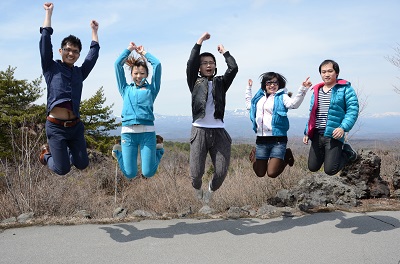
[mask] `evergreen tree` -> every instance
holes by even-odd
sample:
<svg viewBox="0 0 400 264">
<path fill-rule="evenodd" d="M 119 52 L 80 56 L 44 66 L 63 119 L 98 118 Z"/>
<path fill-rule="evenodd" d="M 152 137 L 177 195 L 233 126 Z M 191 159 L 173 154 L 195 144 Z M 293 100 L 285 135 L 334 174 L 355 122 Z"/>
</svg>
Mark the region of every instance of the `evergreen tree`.
<svg viewBox="0 0 400 264">
<path fill-rule="evenodd" d="M 45 105 L 38 106 L 33 104 L 42 94 L 43 89 L 40 86 L 42 80 L 42 76 L 30 82 L 26 80 L 18 80 L 13 77 L 16 69 L 10 66 L 4 71 L 0 71 L 0 157 L 6 157 L 10 155 L 12 150 L 12 139 L 18 139 L 18 134 L 23 126 L 34 132 L 37 132 L 36 124 L 43 122 L 45 115 Z"/>
<path fill-rule="evenodd" d="M 46 104 L 36 105 L 33 103 L 41 97 L 44 89 L 40 87 L 42 80 L 42 76 L 30 82 L 26 80 L 19 80 L 15 79 L 14 75 L 16 68 L 9 67 L 4 71 L 0 71 L 0 157 L 9 157 L 15 151 L 15 147 L 20 145 L 20 142 L 14 142 L 20 138 L 21 133 L 28 131 L 30 136 L 33 137 L 33 141 L 39 140 L 40 136 L 44 136 L 44 127 L 46 115 Z M 81 119 L 85 126 L 85 136 L 89 148 L 93 148 L 106 153 L 115 139 L 111 138 L 108 131 L 116 129 L 119 124 L 116 124 L 116 119 L 111 117 L 113 105 L 102 107 L 106 100 L 104 96 L 103 87 L 101 87 L 92 97 L 81 102 Z"/>
<path fill-rule="evenodd" d="M 82 100 L 81 105 L 81 119 L 85 126 L 85 137 L 89 148 L 93 148 L 105 153 L 108 151 L 113 140 L 109 135 L 109 131 L 116 129 L 119 124 L 116 124 L 116 118 L 111 117 L 113 104 L 109 106 L 102 106 L 106 102 L 106 98 L 104 96 L 104 92 L 103 87 L 100 87 L 98 91 L 90 98 L 86 100 Z"/>
</svg>

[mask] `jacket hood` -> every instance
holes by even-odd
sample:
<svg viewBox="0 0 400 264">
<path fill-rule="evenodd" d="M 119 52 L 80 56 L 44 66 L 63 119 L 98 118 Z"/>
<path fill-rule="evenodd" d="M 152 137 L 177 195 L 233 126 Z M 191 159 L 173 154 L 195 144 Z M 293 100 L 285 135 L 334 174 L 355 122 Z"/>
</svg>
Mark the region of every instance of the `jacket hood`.
<svg viewBox="0 0 400 264">
<path fill-rule="evenodd" d="M 276 95 L 283 93 L 287 93 L 288 91 L 286 87 L 280 89 L 278 89 L 275 94 Z M 260 87 L 260 90 L 262 90 L 263 94 L 266 94 L 266 91 L 262 89 Z"/>
<path fill-rule="evenodd" d="M 349 85 L 350 87 L 351 83 L 348 81 L 343 79 L 338 79 L 336 85 Z M 311 89 L 317 89 L 317 90 L 324 86 L 325 84 L 326 83 L 322 82 L 320 83 L 319 83 L 313 86 Z"/>
<path fill-rule="evenodd" d="M 283 93 L 287 93 L 288 91 L 289 90 L 285 87 L 280 89 L 274 94 Z"/>
</svg>

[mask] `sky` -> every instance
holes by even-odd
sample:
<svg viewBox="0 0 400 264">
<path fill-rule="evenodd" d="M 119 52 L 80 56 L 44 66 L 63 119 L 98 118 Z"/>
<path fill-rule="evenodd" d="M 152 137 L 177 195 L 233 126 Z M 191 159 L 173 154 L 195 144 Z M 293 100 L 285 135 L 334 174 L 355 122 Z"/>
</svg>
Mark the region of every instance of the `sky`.
<svg viewBox="0 0 400 264">
<path fill-rule="evenodd" d="M 340 67 L 340 78 L 348 80 L 357 91 L 364 115 L 375 115 L 400 114 L 399 103 L 400 95 L 394 91 L 394 86 L 400 87 L 400 69 L 389 62 L 386 58 L 396 55 L 395 47 L 399 47 L 400 0 L 339 0 L 331 1 L 309 0 L 155 0 L 118 0 L 114 1 L 96 0 L 70 1 L 54 1 L 54 9 L 52 18 L 54 59 L 61 59 L 58 51 L 62 39 L 71 33 L 80 38 L 83 45 L 82 53 L 76 65 L 80 66 L 88 51 L 91 39 L 90 20 L 95 19 L 99 24 L 100 55 L 96 65 L 84 83 L 82 99 L 89 99 L 99 88 L 103 87 L 107 105 L 113 104 L 113 114 L 119 116 L 122 109 L 122 99 L 118 92 L 114 70 L 114 62 L 131 41 L 144 46 L 145 50 L 159 59 L 162 65 L 162 76 L 161 89 L 154 105 L 154 113 L 162 115 L 191 115 L 191 97 L 186 81 L 186 63 L 192 48 L 203 32 L 210 32 L 211 38 L 203 43 L 202 51 L 212 52 L 216 56 L 218 73 L 222 74 L 227 68 L 222 55 L 217 52 L 217 45 L 222 43 L 237 61 L 239 71 L 227 94 L 226 110 L 245 109 L 245 89 L 248 79 L 254 80 L 253 95 L 260 82 L 259 77 L 264 72 L 275 71 L 286 77 L 288 90 L 295 92 L 308 76 L 314 84 L 322 82 L 317 68 L 324 59 L 332 59 L 338 62 Z M 0 70 L 4 71 L 10 66 L 16 68 L 14 77 L 31 81 L 41 76 L 39 49 L 40 29 L 43 24 L 45 13 L 43 6 L 44 2 L 35 0 L 23 1 L 8 0 L 0 2 Z M 303 103 L 298 109 L 290 111 L 290 115 L 307 116 L 311 93 L 308 93 Z M 46 102 L 46 89 L 37 103 L 41 104 Z M 43 79 L 42 88 L 47 87 Z M 131 81 L 129 73 L 126 80 Z"/>
</svg>

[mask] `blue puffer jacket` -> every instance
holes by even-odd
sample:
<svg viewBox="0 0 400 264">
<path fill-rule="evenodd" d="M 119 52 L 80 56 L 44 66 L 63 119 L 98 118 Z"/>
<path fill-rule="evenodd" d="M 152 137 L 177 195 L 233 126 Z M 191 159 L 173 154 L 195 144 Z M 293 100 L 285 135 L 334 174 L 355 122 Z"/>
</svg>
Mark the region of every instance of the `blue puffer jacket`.
<svg viewBox="0 0 400 264">
<path fill-rule="evenodd" d="M 272 118 L 272 136 L 287 136 L 287 132 L 289 129 L 289 121 L 287 115 L 288 110 L 285 106 L 283 102 L 283 96 L 285 92 L 283 89 L 278 91 L 275 95 L 274 100 L 274 104 Z M 260 88 L 251 101 L 250 115 L 250 119 L 253 124 L 253 129 L 257 134 L 256 112 L 257 102 L 265 95 L 265 91 Z"/>
<path fill-rule="evenodd" d="M 355 91 L 350 82 L 343 80 L 338 80 L 336 85 L 331 89 L 331 98 L 328 113 L 328 117 L 324 134 L 327 137 L 332 137 L 333 131 L 337 128 L 342 128 L 345 132 L 349 132 L 354 125 L 358 117 L 359 107 L 358 99 Z M 310 108 L 310 116 L 305 129 L 305 133 L 311 140 L 316 130 L 316 122 L 318 103 L 318 92 L 324 85 L 324 83 L 319 83 L 312 88 L 314 91 L 311 97 Z M 345 137 L 338 139 L 343 142 L 344 142 Z"/>
</svg>

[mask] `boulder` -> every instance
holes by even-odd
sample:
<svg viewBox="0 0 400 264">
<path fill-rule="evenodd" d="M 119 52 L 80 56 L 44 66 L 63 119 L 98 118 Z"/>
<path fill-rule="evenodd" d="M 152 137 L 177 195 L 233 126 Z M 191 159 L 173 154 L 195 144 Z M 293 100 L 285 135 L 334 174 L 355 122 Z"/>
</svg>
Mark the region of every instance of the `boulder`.
<svg viewBox="0 0 400 264">
<path fill-rule="evenodd" d="M 345 178 L 348 184 L 354 186 L 362 185 L 366 184 L 368 188 L 365 191 L 365 196 L 359 197 L 364 199 L 375 198 L 390 198 L 390 193 L 389 184 L 380 177 L 381 158 L 376 155 L 375 153 L 370 150 L 362 150 L 358 153 L 360 158 L 355 162 L 345 167 L 342 171 L 340 175 L 341 177 Z"/>
<path fill-rule="evenodd" d="M 326 208 L 333 207 L 354 207 L 360 204 L 360 199 L 379 198 L 390 198 L 389 184 L 380 177 L 380 172 L 381 160 L 376 154 L 371 151 L 360 151 L 357 160 L 343 169 L 338 175 L 330 176 L 322 172 L 312 173 L 300 181 L 298 185 L 289 190 L 283 189 L 278 191 L 276 195 L 268 200 L 269 204 L 279 207 L 296 207 L 302 211 L 306 211 L 322 207 Z"/>
<path fill-rule="evenodd" d="M 393 187 L 395 190 L 399 190 L 400 188 L 400 166 L 397 166 L 394 173 L 393 178 Z"/>
</svg>

